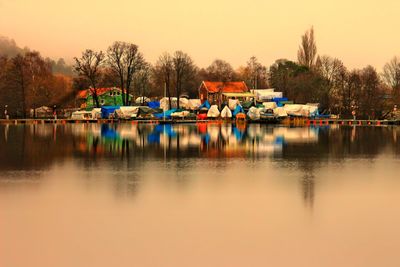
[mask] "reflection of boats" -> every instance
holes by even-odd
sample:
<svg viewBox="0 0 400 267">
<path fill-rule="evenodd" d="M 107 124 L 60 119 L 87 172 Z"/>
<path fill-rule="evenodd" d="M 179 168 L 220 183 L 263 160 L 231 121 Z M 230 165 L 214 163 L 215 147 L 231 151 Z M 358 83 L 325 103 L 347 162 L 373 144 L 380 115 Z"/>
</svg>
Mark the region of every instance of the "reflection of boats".
<svg viewBox="0 0 400 267">
<path fill-rule="evenodd" d="M 101 125 L 95 124 L 76 125 L 76 128 L 73 132 L 81 137 L 87 137 L 88 142 L 96 138 L 101 137 L 100 142 L 96 142 L 96 146 L 109 145 L 108 149 L 121 149 L 126 142 L 133 143 L 133 147 L 144 149 L 148 146 L 154 146 L 154 152 L 161 150 L 173 150 L 182 152 L 195 148 L 204 156 L 239 157 L 246 155 L 258 154 L 269 155 L 282 151 L 285 144 L 296 143 L 314 143 L 318 141 L 318 128 L 302 127 L 293 128 L 289 127 L 277 127 L 260 124 L 216 123 L 198 123 L 196 124 L 185 124 L 181 125 L 177 124 L 116 124 L 112 125 L 108 124 Z"/>
<path fill-rule="evenodd" d="M 286 143 L 306 143 L 317 142 L 318 140 L 318 128 L 302 127 L 291 128 L 287 127 L 278 127 L 274 128 L 274 135 L 276 138 L 281 137 L 284 141 Z"/>
<path fill-rule="evenodd" d="M 246 121 L 246 115 L 243 113 L 238 113 L 236 116 L 236 120 L 237 122 Z"/>
<path fill-rule="evenodd" d="M 103 124 L 101 127 L 101 134 L 102 138 L 106 139 L 107 140 L 115 140 L 120 139 L 120 136 L 116 130 L 112 128 L 107 124 Z"/>
</svg>

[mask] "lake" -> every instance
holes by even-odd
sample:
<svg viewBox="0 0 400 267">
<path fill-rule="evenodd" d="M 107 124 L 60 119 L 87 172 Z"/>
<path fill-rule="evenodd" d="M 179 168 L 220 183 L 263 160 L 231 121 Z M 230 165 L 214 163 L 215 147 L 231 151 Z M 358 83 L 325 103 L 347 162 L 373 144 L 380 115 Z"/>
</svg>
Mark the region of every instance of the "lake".
<svg viewBox="0 0 400 267">
<path fill-rule="evenodd" d="M 0 125 L 0 267 L 153 266 L 309 266 L 400 266 L 400 153 L 400 127 L 331 126 L 311 127 L 289 127 L 252 124 L 235 126 L 230 124 L 206 123 L 179 125 L 127 124 L 74 124 Z"/>
</svg>

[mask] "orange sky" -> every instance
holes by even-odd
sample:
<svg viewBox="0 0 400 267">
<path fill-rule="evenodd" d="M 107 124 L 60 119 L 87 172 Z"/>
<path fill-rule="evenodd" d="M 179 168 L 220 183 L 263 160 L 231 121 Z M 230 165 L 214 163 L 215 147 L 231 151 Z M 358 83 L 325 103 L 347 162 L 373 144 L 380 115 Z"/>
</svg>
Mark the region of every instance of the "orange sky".
<svg viewBox="0 0 400 267">
<path fill-rule="evenodd" d="M 40 51 L 43 55 L 55 58 L 63 57 L 69 60 L 86 48 L 105 50 L 115 39 L 137 43 L 149 62 L 154 62 L 162 52 L 180 50 L 187 52 L 200 67 L 209 65 L 214 58 L 221 58 L 227 60 L 235 67 L 245 64 L 248 58 L 253 55 L 257 56 L 262 63 L 269 66 L 278 58 L 286 58 L 295 60 L 301 34 L 314 24 L 319 54 L 326 54 L 340 58 L 350 68 L 363 66 L 370 64 L 381 70 L 382 66 L 395 55 L 400 55 L 400 20 L 398 16 L 400 1 L 396 0 L 301 0 L 249 0 L 245 1 L 227 0 L 204 0 L 200 1 L 178 0 L 96 0 L 71 0 L 62 2 L 55 0 L 0 0 L 0 34 L 15 39 L 18 45 L 30 47 Z"/>
</svg>

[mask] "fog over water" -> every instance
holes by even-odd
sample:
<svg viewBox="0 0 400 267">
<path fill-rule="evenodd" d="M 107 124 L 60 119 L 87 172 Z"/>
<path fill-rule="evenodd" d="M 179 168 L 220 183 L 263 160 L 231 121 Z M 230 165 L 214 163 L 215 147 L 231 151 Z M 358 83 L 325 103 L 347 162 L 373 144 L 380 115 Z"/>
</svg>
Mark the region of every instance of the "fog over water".
<svg viewBox="0 0 400 267">
<path fill-rule="evenodd" d="M 400 128 L 353 126 L 289 127 L 258 125 L 204 124 L 174 125 L 125 124 L 18 125 L 0 125 L 0 266 L 61 267 L 82 266 L 399 266 L 400 228 L 400 174 Z"/>
</svg>

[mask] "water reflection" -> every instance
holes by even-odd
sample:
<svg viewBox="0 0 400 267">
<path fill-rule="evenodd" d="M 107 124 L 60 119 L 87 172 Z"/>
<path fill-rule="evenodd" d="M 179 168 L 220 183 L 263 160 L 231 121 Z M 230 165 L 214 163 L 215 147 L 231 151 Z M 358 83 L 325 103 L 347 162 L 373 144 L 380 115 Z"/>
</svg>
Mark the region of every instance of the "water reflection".
<svg viewBox="0 0 400 267">
<path fill-rule="evenodd" d="M 304 168 L 304 173 L 309 173 L 317 163 L 332 159 L 339 161 L 346 158 L 359 157 L 372 159 L 381 153 L 388 150 L 396 156 L 400 154 L 400 149 L 397 140 L 399 128 L 381 127 L 340 127 L 336 126 L 312 127 L 286 127 L 251 124 L 247 126 L 230 124 L 214 124 L 201 123 L 186 125 L 118 124 L 28 125 L 0 125 L 0 170 L 40 170 L 48 168 L 54 164 L 73 158 L 80 158 L 82 163 L 88 168 L 97 166 L 99 160 L 106 158 L 111 159 L 115 162 L 129 162 L 125 165 L 128 169 L 133 167 L 136 162 L 148 158 L 153 158 L 161 160 L 176 160 L 184 158 L 195 158 L 224 160 L 233 158 L 259 160 L 267 157 L 281 162 L 280 167 L 290 167 L 294 164 L 299 168 Z"/>
<path fill-rule="evenodd" d="M 168 126 L 145 124 L 0 125 L 0 266 L 99 266 L 112 266 L 117 261 L 125 265 L 144 266 L 208 266 L 210 261 L 219 266 L 398 266 L 397 254 L 400 243 L 400 203 L 400 182 L 398 173 L 400 149 L 398 141 L 399 127 L 302 127 L 295 128 L 275 126 L 218 124 L 169 125 Z"/>
<path fill-rule="evenodd" d="M 195 125 L 148 125 L 144 124 L 138 125 L 125 124 L 111 125 L 107 124 L 101 125 L 94 124 L 75 126 L 72 132 L 74 137 L 81 137 L 82 142 L 87 145 L 83 150 L 92 152 L 92 155 L 118 155 L 128 158 L 133 150 L 142 149 L 154 156 L 162 157 L 199 156 L 214 158 L 258 156 L 268 156 L 281 154 L 284 145 L 293 144 L 306 144 L 317 143 L 319 128 L 303 128 L 269 127 L 262 125 L 237 126 L 230 124 L 214 124 L 200 123 Z"/>
<path fill-rule="evenodd" d="M 223 174 L 232 159 L 245 161 L 249 168 L 253 165 L 258 167 L 265 160 L 273 162 L 276 169 L 294 169 L 301 174 L 298 178 L 306 206 L 313 206 L 316 185 L 315 176 L 316 171 L 328 162 L 340 164 L 346 160 L 354 158 L 368 159 L 372 161 L 379 155 L 383 153 L 398 157 L 400 149 L 397 139 L 399 128 L 387 127 L 345 127 L 333 126 L 311 127 L 294 127 L 272 126 L 256 124 L 243 125 L 212 123 L 204 123 L 181 125 L 127 124 L 78 124 L 64 125 L 48 124 L 26 125 L 0 125 L 0 171 L 7 174 L 0 175 L 0 179 L 9 183 L 25 180 L 36 181 L 40 178 L 41 173 L 57 165 L 72 161 L 85 170 L 111 170 L 109 176 L 113 177 L 115 190 L 121 194 L 134 194 L 143 179 L 140 169 L 150 162 L 153 168 L 161 167 L 174 171 L 175 182 L 184 186 L 191 181 L 184 173 L 200 162 Z"/>
</svg>

